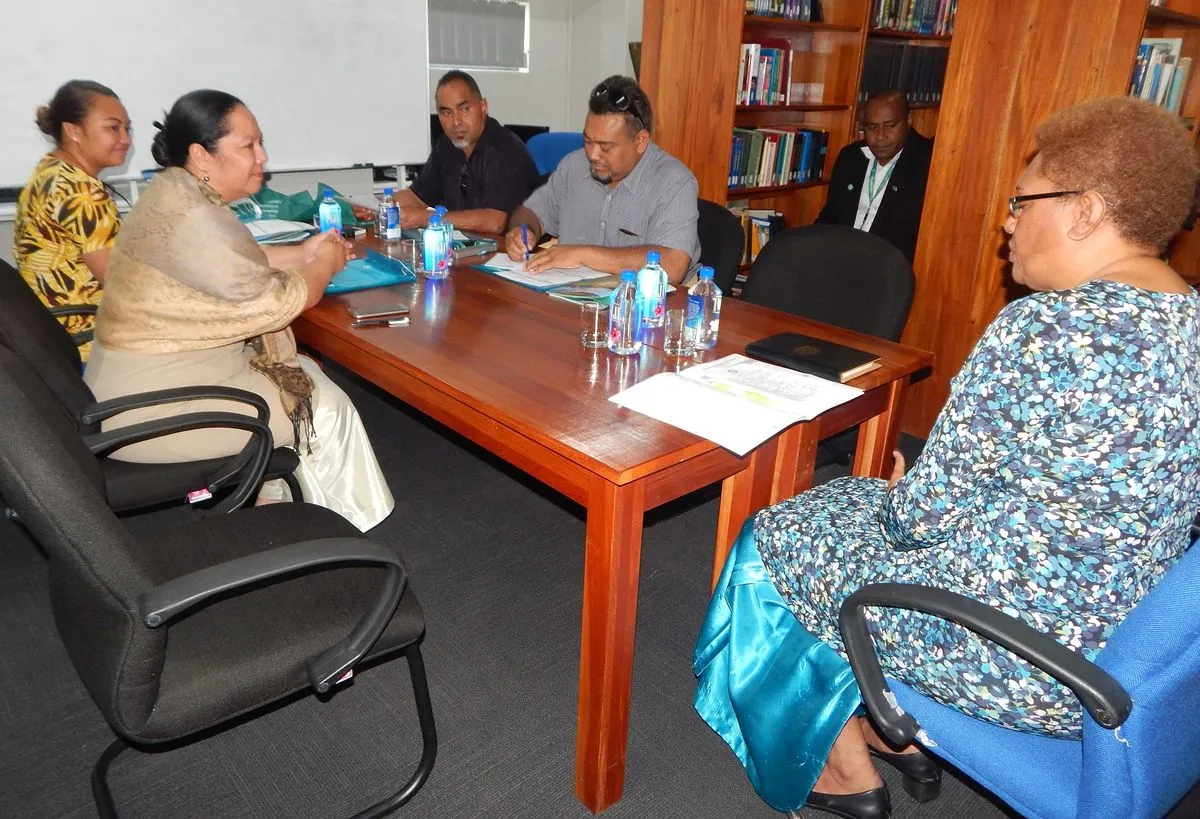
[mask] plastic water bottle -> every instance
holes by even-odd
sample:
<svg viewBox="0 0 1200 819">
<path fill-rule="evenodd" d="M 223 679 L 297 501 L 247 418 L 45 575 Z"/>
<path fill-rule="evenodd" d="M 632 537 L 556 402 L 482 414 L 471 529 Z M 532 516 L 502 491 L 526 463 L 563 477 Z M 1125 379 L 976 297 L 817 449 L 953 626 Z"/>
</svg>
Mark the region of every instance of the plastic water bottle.
<svg viewBox="0 0 1200 819">
<path fill-rule="evenodd" d="M 623 270 L 621 276 L 621 282 L 610 296 L 610 310 L 608 348 L 611 352 L 621 355 L 630 355 L 638 353 L 642 347 L 640 313 L 637 286 L 637 273 L 632 270 Z"/>
<path fill-rule="evenodd" d="M 423 232 L 423 259 L 426 277 L 432 279 L 441 279 L 447 277 L 449 273 L 449 262 L 445 239 L 445 235 L 440 215 L 435 213 L 430 215 L 427 225 Z"/>
<path fill-rule="evenodd" d="M 319 231 L 323 233 L 329 230 L 335 230 L 341 233 L 342 227 L 341 208 L 334 198 L 333 191 L 326 189 L 318 209 Z"/>
<path fill-rule="evenodd" d="M 699 270 L 699 280 L 688 290 L 686 321 L 697 350 L 705 350 L 713 348 L 717 341 L 722 298 L 722 292 L 713 280 L 714 271 L 712 267 L 702 266 Z"/>
<path fill-rule="evenodd" d="M 447 256 L 447 265 L 450 266 L 454 264 L 454 225 L 447 219 L 448 211 L 445 206 L 439 205 L 434 208 L 435 213 L 440 217 L 445 238 L 444 241 L 444 246 Z"/>
<path fill-rule="evenodd" d="M 376 235 L 380 241 L 391 243 L 399 241 L 401 237 L 401 229 L 399 215 L 399 207 L 393 198 L 393 188 L 385 187 L 378 203 L 376 226 Z"/>
<path fill-rule="evenodd" d="M 657 251 L 648 251 L 646 265 L 637 273 L 637 287 L 639 298 L 642 303 L 642 327 L 659 327 L 663 325 L 665 314 L 665 303 L 668 279 L 666 272 L 661 265 L 661 254 Z"/>
</svg>

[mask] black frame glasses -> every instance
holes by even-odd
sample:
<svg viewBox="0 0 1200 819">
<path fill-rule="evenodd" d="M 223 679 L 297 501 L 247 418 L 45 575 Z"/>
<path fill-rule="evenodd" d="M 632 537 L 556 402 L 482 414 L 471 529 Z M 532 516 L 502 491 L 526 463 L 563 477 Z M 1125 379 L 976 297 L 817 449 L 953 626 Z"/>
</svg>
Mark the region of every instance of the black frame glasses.
<svg viewBox="0 0 1200 819">
<path fill-rule="evenodd" d="M 459 182 L 460 196 L 465 197 L 468 195 L 469 187 L 469 178 L 467 165 L 465 163 L 460 173 Z"/>
<path fill-rule="evenodd" d="M 1076 190 L 1064 190 L 1059 191 L 1013 196 L 1008 199 L 1009 210 L 1011 217 L 1015 219 L 1019 218 L 1024 206 L 1024 203 L 1030 201 L 1065 197 L 1082 193 L 1082 191 Z"/>
<path fill-rule="evenodd" d="M 610 103 L 621 112 L 631 116 L 636 120 L 643 130 L 648 130 L 634 100 L 624 93 L 611 88 L 605 84 L 601 84 L 592 92 L 592 99 Z"/>
</svg>

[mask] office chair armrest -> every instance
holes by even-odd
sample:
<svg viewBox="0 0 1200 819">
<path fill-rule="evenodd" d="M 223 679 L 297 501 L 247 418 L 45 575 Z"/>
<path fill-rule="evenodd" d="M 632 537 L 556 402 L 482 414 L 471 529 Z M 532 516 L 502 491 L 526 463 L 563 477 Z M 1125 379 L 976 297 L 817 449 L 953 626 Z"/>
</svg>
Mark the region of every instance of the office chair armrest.
<svg viewBox="0 0 1200 819">
<path fill-rule="evenodd" d="M 843 602 L 839 612 L 839 626 L 849 661 L 859 685 L 864 702 L 880 731 L 895 745 L 902 746 L 910 743 L 920 728 L 915 720 L 896 706 L 885 681 L 867 626 L 865 607 L 877 606 L 915 610 L 952 621 L 1008 649 L 1061 682 L 1078 697 L 1089 714 L 1104 728 L 1116 728 L 1124 722 L 1132 707 L 1131 698 L 1121 685 L 1104 671 L 1055 639 L 983 603 L 946 590 L 912 584 L 880 583 L 859 588 Z"/>
<path fill-rule="evenodd" d="M 174 388 L 134 394 L 91 404 L 80 411 L 79 420 L 82 425 L 92 426 L 125 411 L 192 400 L 211 399 L 229 400 L 249 405 L 255 409 L 257 419 L 265 424 L 269 423 L 270 410 L 265 400 L 255 393 L 235 388 L 206 385 L 193 387 Z M 210 477 L 207 485 L 210 491 L 215 491 L 242 473 L 250 456 L 247 450 L 227 462 L 227 463 Z"/>
<path fill-rule="evenodd" d="M 65 305 L 48 308 L 49 312 L 56 318 L 74 316 L 95 316 L 98 309 L 97 305 L 85 304 Z M 77 348 L 93 340 L 94 334 L 92 329 L 68 333 Z"/>
<path fill-rule="evenodd" d="M 273 447 L 273 437 L 267 424 L 254 418 L 236 413 L 214 412 L 191 413 L 134 424 L 119 429 L 82 437 L 83 442 L 94 455 L 105 456 L 119 448 L 165 435 L 192 430 L 221 427 L 246 430 L 251 433 L 251 438 L 244 449 L 223 466 L 221 474 L 216 479 L 210 479 L 207 488 L 213 493 L 232 477 L 239 477 L 237 490 L 212 508 L 214 513 L 222 514 L 243 506 L 262 484 Z"/>
<path fill-rule="evenodd" d="M 47 308 L 55 318 L 76 315 L 81 316 L 96 316 L 99 306 L 90 304 L 75 304 L 73 305 L 64 305 Z"/>
<path fill-rule="evenodd" d="M 383 567 L 386 571 L 383 589 L 364 616 L 347 637 L 308 662 L 309 682 L 317 692 L 324 693 L 358 662 L 374 644 L 390 621 L 407 585 L 406 569 L 398 556 L 389 549 L 369 539 L 340 537 L 313 540 L 275 548 L 202 569 L 164 583 L 144 593 L 138 601 L 143 623 L 150 628 L 161 626 L 193 607 L 214 596 L 319 566 L 335 567 L 350 564 L 366 564 Z"/>
<path fill-rule="evenodd" d="M 257 420 L 266 423 L 269 418 L 269 409 L 265 400 L 256 393 L 234 388 L 207 385 L 203 386 L 174 388 L 138 393 L 91 404 L 79 413 L 79 422 L 90 427 L 125 411 L 193 400 L 212 399 L 228 400 L 247 404 L 255 408 Z"/>
</svg>

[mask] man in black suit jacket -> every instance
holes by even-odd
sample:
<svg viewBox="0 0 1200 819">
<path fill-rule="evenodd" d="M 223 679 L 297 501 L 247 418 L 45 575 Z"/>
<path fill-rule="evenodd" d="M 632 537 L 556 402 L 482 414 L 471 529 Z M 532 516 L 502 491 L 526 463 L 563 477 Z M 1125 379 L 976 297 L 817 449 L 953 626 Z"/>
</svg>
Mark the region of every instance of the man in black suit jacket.
<svg viewBox="0 0 1200 819">
<path fill-rule="evenodd" d="M 872 96 L 864 105 L 862 126 L 866 138 L 846 146 L 838 155 L 831 174 L 827 202 L 815 222 L 848 225 L 878 235 L 902 251 L 911 264 L 914 255 L 930 164 L 933 142 L 910 127 L 908 102 L 900 91 L 886 91 Z"/>
</svg>

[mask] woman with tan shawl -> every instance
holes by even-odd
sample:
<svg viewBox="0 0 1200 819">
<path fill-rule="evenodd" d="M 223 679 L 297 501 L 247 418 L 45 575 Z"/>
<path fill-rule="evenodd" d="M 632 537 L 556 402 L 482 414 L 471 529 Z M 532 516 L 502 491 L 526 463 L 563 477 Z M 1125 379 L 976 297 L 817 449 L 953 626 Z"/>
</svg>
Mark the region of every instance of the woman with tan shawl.
<svg viewBox="0 0 1200 819">
<path fill-rule="evenodd" d="M 345 265 L 350 249 L 335 232 L 318 235 L 297 246 L 261 248 L 226 204 L 259 191 L 267 158 L 256 119 L 238 99 L 221 91 L 203 90 L 186 94 L 175 103 L 152 144 L 153 157 L 163 167 L 128 216 L 109 260 L 105 298 L 97 319 L 94 348 L 84 376 L 99 401 L 148 390 L 204 385 L 238 387 L 264 396 L 271 408 L 270 426 L 276 445 L 295 446 L 301 462 L 296 474 L 307 500 L 337 511 L 365 532 L 389 515 L 394 503 L 353 404 L 313 361 L 297 356 L 290 322 L 318 301 L 331 277 Z M 124 448 L 114 456 L 134 462 L 167 462 L 233 455 L 246 444 L 247 433 L 230 430 L 199 430 L 172 435 Z M 124 413 L 105 428 L 191 412 L 219 409 L 248 413 L 246 406 L 208 399 Z M 284 489 L 277 480 L 265 486 L 259 498 L 280 498 Z"/>
</svg>

